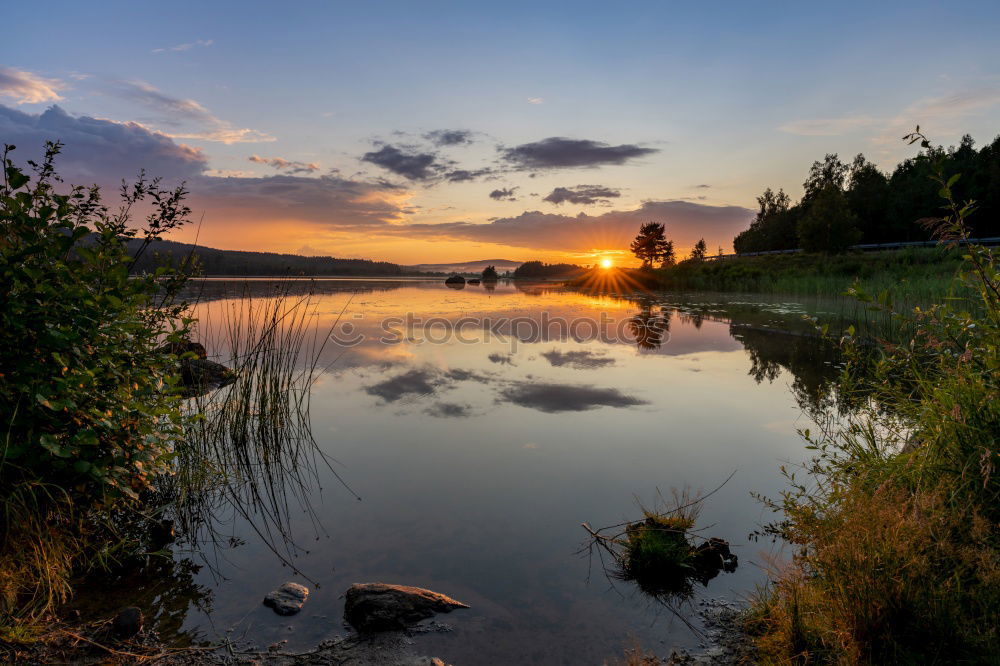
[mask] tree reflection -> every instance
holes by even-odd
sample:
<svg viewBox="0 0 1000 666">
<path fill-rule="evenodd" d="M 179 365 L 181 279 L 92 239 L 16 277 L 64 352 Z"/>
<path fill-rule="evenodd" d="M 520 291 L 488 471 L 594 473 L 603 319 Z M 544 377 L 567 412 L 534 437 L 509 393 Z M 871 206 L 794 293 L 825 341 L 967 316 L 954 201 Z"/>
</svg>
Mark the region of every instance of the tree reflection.
<svg viewBox="0 0 1000 666">
<path fill-rule="evenodd" d="M 665 306 L 658 306 L 654 308 L 654 303 L 648 299 L 641 299 L 639 303 L 640 307 L 639 312 L 632 316 L 628 323 L 628 328 L 636 343 L 638 349 L 648 351 L 659 349 L 663 345 L 669 334 L 671 313 Z"/>
<path fill-rule="evenodd" d="M 834 406 L 846 407 L 835 389 L 840 375 L 839 365 L 840 351 L 834 343 L 819 336 L 743 325 L 734 321 L 730 327 L 731 335 L 743 344 L 749 355 L 751 363 L 749 373 L 757 383 L 772 382 L 780 376 L 782 370 L 787 370 L 793 377 L 791 388 L 800 407 L 812 413 L 824 410 Z"/>
</svg>

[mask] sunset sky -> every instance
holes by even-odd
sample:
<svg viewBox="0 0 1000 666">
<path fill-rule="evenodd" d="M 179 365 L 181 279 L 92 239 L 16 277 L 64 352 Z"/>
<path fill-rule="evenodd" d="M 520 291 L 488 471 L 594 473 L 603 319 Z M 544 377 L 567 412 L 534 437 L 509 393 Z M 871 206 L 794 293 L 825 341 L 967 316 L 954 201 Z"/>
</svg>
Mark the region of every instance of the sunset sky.
<svg viewBox="0 0 1000 666">
<path fill-rule="evenodd" d="M 171 182 L 187 181 L 199 225 L 172 237 L 213 247 L 383 259 L 408 264 L 499 258 L 586 262 L 625 250 L 641 221 L 664 222 L 682 253 L 703 236 L 713 252 L 749 223 L 756 196 L 767 186 L 783 188 L 797 199 L 810 162 L 834 151 L 847 160 L 860 151 L 887 170 L 914 151 L 898 139 L 918 123 L 936 142 L 948 145 L 970 132 L 980 145 L 1000 132 L 1000 2 L 866 2 L 862 3 L 530 2 L 243 2 L 24 2 L 5 5 L 0 63 L 0 141 L 16 144 L 18 160 L 36 157 L 45 138 L 66 143 L 61 169 L 68 182 L 110 185 L 142 168 Z"/>
</svg>

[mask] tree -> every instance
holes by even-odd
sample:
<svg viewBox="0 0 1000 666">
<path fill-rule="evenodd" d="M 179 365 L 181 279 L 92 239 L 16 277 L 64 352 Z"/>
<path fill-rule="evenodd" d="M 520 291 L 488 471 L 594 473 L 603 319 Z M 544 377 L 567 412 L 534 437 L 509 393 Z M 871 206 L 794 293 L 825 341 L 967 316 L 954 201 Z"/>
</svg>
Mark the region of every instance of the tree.
<svg viewBox="0 0 1000 666">
<path fill-rule="evenodd" d="M 797 218 L 789 212 L 790 198 L 782 189 L 776 193 L 768 187 L 757 199 L 759 209 L 749 228 L 737 235 L 734 241 L 734 249 L 736 253 L 756 252 L 775 249 L 791 249 L 795 247 L 795 223 Z"/>
<path fill-rule="evenodd" d="M 637 258 L 641 260 L 643 268 L 650 268 L 655 262 L 665 262 L 669 255 L 672 264 L 673 254 L 672 243 L 665 238 L 665 224 L 650 222 L 641 226 L 639 233 L 629 247 Z"/>
<path fill-rule="evenodd" d="M 835 253 L 842 252 L 859 240 L 862 234 L 858 229 L 858 221 L 848 206 L 847 199 L 840 188 L 832 184 L 815 194 L 806 213 L 798 223 L 798 238 L 802 249 L 808 252 L 818 252 Z"/>
<path fill-rule="evenodd" d="M 863 242 L 874 243 L 884 242 L 893 240 L 887 233 L 887 221 L 889 186 L 888 178 L 873 164 L 867 161 L 862 154 L 858 154 L 850 166 L 846 196 L 851 211 L 859 220 Z"/>
<path fill-rule="evenodd" d="M 835 187 L 842 190 L 848 171 L 848 166 L 839 161 L 838 154 L 826 154 L 823 162 L 815 161 L 810 169 L 809 175 L 803 186 L 805 190 L 804 200 L 811 200 L 829 187 Z"/>
<path fill-rule="evenodd" d="M 707 246 L 705 241 L 702 237 L 694 246 L 690 254 L 690 259 L 696 261 L 703 261 L 707 254 Z"/>
<path fill-rule="evenodd" d="M 494 282 L 498 280 L 498 274 L 494 266 L 491 265 L 486 267 L 482 272 L 482 280 Z"/>
</svg>

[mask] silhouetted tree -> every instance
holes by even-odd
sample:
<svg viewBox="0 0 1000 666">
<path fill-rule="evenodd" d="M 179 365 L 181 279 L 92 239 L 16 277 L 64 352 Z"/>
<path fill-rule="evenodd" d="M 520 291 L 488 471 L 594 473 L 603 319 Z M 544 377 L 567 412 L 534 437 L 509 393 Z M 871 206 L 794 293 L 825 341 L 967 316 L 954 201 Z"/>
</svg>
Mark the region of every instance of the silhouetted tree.
<svg viewBox="0 0 1000 666">
<path fill-rule="evenodd" d="M 831 187 L 842 190 L 849 168 L 840 161 L 837 154 L 827 154 L 822 162 L 816 160 L 810 169 L 809 176 L 803 185 L 805 192 L 803 202 L 810 201 L 826 190 Z"/>
<path fill-rule="evenodd" d="M 802 249 L 808 252 L 820 252 L 835 253 L 844 251 L 850 246 L 857 243 L 862 234 L 857 227 L 857 219 L 852 213 L 842 190 L 831 183 L 824 189 L 814 195 L 807 211 L 798 224 L 798 238 Z"/>
<path fill-rule="evenodd" d="M 482 272 L 482 280 L 485 281 L 496 282 L 498 279 L 498 274 L 494 266 L 490 265 L 485 268 Z"/>
<path fill-rule="evenodd" d="M 875 165 L 867 161 L 862 154 L 858 154 L 850 166 L 846 193 L 848 205 L 851 211 L 858 219 L 861 232 L 861 242 L 870 243 L 879 243 L 893 240 L 887 226 L 889 180 Z"/>
<path fill-rule="evenodd" d="M 694 261 L 703 261 L 707 254 L 707 246 L 705 240 L 702 238 L 694 245 L 689 258 Z"/>
<path fill-rule="evenodd" d="M 665 261 L 668 251 L 672 260 L 673 251 L 672 243 L 665 238 L 665 225 L 654 222 L 641 225 L 639 233 L 629 247 L 637 258 L 641 260 L 643 268 L 650 268 L 655 263 Z"/>
</svg>

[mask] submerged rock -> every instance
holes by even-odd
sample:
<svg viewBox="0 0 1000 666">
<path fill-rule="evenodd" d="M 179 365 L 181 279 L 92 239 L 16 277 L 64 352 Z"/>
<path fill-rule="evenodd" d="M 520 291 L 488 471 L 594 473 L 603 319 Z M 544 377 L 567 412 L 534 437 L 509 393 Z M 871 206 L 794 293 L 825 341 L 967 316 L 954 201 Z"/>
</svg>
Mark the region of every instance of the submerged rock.
<svg viewBox="0 0 1000 666">
<path fill-rule="evenodd" d="M 192 397 L 204 394 L 232 383 L 237 379 L 236 373 L 229 368 L 217 362 L 198 358 L 200 359 L 182 359 L 180 364 L 181 376 L 184 397 Z"/>
<path fill-rule="evenodd" d="M 266 595 L 263 602 L 265 606 L 270 606 L 278 615 L 292 615 L 299 612 L 303 606 L 309 594 L 308 588 L 300 584 L 291 582 L 287 582 Z"/>
<path fill-rule="evenodd" d="M 362 583 L 353 585 L 347 590 L 344 616 L 347 622 L 360 632 L 373 632 L 399 630 L 433 616 L 437 613 L 447 613 L 457 609 L 470 607 L 442 594 L 421 588 L 380 583 Z"/>
<path fill-rule="evenodd" d="M 144 617 L 142 612 L 138 607 L 132 606 L 124 609 L 117 614 L 112 623 L 112 631 L 117 638 L 123 639 L 132 638 L 142 630 L 144 622 Z"/>
</svg>

